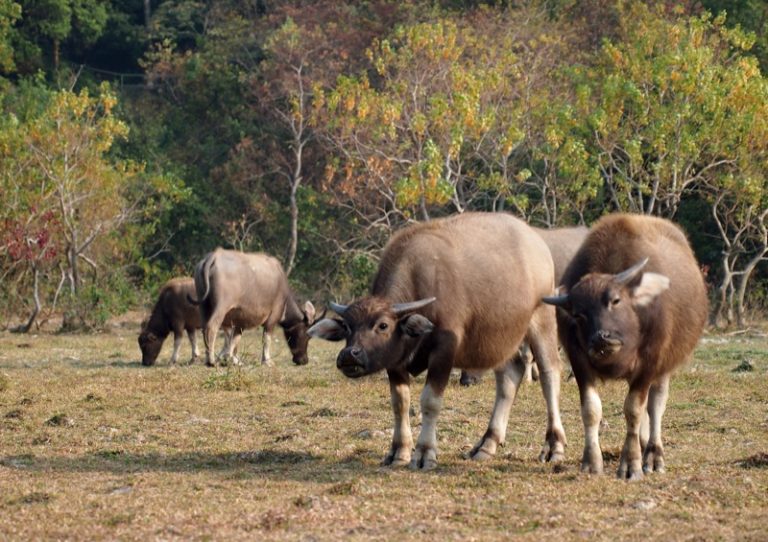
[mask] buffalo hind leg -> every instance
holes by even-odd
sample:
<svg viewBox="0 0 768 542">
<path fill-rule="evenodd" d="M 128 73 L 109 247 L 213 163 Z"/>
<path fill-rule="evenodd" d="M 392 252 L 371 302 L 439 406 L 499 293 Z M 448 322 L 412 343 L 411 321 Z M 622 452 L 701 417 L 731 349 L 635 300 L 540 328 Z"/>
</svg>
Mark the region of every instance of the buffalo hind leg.
<svg viewBox="0 0 768 542">
<path fill-rule="evenodd" d="M 554 307 L 542 304 L 536 310 L 531 321 L 526 339 L 531 349 L 534 358 L 539 369 L 539 379 L 546 404 L 548 417 L 545 443 L 539 456 L 540 461 L 558 462 L 563 460 L 566 442 L 565 432 L 561 421 L 559 405 L 561 366 L 557 343 L 557 331 Z"/>
<path fill-rule="evenodd" d="M 173 349 L 170 361 L 171 364 L 175 365 L 177 362 L 180 349 L 183 338 L 181 330 L 177 330 L 173 329 L 174 340 Z"/>
<path fill-rule="evenodd" d="M 391 448 L 381 463 L 386 466 L 399 467 L 410 465 L 413 446 L 413 441 L 410 423 L 410 383 L 410 378 L 407 372 L 388 370 L 391 399 L 391 405 L 394 416 L 394 429 Z"/>
<path fill-rule="evenodd" d="M 635 480 L 643 477 L 642 463 L 642 451 L 640 443 L 640 431 L 647 404 L 649 388 L 647 384 L 630 384 L 630 388 L 624 403 L 624 412 L 627 428 L 625 442 L 621 453 L 619 465 L 616 476 L 621 479 Z"/>
<path fill-rule="evenodd" d="M 513 359 L 494 371 L 496 382 L 496 397 L 492 413 L 487 430 L 481 439 L 470 452 L 470 458 L 474 460 L 487 460 L 495 455 L 498 447 L 504 443 L 511 408 L 525 371 L 525 364 L 523 359 L 516 355 Z"/>
<path fill-rule="evenodd" d="M 211 367 L 216 366 L 216 361 L 214 357 L 216 337 L 223 320 L 224 314 L 213 313 L 204 326 L 203 334 L 206 350 L 206 365 Z"/>
<path fill-rule="evenodd" d="M 661 434 L 661 425 L 662 419 L 666 406 L 669 390 L 669 383 L 670 375 L 666 374 L 659 379 L 655 384 L 651 386 L 648 399 L 647 413 L 649 420 L 649 432 L 647 440 L 644 444 L 643 469 L 644 473 L 655 472 L 665 472 L 665 465 L 663 455 L 663 448 Z"/>
<path fill-rule="evenodd" d="M 265 326 L 263 330 L 262 343 L 262 356 L 261 361 L 262 365 L 270 366 L 274 366 L 271 355 L 270 350 L 272 335 L 272 329 L 268 328 Z"/>
<path fill-rule="evenodd" d="M 425 385 L 420 397 L 422 420 L 422 425 L 411 462 L 410 467 L 415 470 L 433 470 L 437 465 L 437 435 L 436 431 L 437 421 L 442 405 L 442 397 L 449 380 L 458 341 L 456 336 L 452 331 L 434 331 L 430 339 L 434 346 L 429 355 L 428 371 Z"/>
</svg>

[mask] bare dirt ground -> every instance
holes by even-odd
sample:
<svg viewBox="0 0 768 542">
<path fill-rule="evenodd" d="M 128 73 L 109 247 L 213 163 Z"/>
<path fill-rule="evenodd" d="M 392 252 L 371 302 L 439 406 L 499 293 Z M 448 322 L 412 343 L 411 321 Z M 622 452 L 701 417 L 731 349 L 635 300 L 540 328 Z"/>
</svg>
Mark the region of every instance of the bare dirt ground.
<svg viewBox="0 0 768 542">
<path fill-rule="evenodd" d="M 565 540 L 768 540 L 768 337 L 764 331 L 704 337 L 693 361 L 674 377 L 664 423 L 667 471 L 630 484 L 614 478 L 625 428 L 621 409 L 626 385 L 612 382 L 601 387 L 606 422 L 601 438 L 607 468 L 604 477 L 578 473 L 583 439 L 575 381 L 562 382 L 562 412 L 569 442 L 566 462 L 558 468 L 536 462 L 546 422 L 542 393 L 536 383 L 522 385 L 512 412 L 506 446 L 488 463 L 475 463 L 463 457 L 485 430 L 495 391 L 490 376 L 477 386 L 462 389 L 453 377 L 438 425 L 440 467 L 428 474 L 380 467 L 379 463 L 389 445 L 392 421 L 386 377 L 379 375 L 356 381 L 346 380 L 334 367 L 337 344 L 312 341 L 310 366 L 294 367 L 283 340 L 275 344 L 276 367 L 259 367 L 260 334 L 247 331 L 242 344 L 246 367 L 209 369 L 201 365 L 169 367 L 170 339 L 156 367 L 142 368 L 136 339 L 139 324 L 128 318 L 101 335 L 0 334 L 0 540 L 424 540 L 538 540 L 543 537 Z M 417 400 L 424 378 L 414 381 L 412 396 Z M 181 359 L 187 359 L 190 347 L 185 342 Z"/>
</svg>

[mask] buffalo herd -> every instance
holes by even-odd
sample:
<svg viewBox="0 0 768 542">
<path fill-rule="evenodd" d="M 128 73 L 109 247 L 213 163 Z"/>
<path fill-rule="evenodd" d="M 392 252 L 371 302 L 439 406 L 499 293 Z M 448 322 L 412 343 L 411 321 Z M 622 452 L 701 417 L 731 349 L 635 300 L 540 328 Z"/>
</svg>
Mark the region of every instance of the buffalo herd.
<svg viewBox="0 0 768 542">
<path fill-rule="evenodd" d="M 369 294 L 346 304 L 329 302 L 333 315 L 317 317 L 311 301 L 300 305 L 278 260 L 265 254 L 251 254 L 218 248 L 198 262 L 193 278 L 174 278 L 162 287 L 150 317 L 142 326 L 139 338 L 143 365 L 154 365 L 164 339 L 173 331 L 174 343 L 171 364 L 177 361 L 184 330 L 192 344 L 192 362 L 198 357 L 195 330 L 202 328 L 208 366 L 223 358 L 238 364 L 237 346 L 244 329 L 263 327 L 262 364 L 271 364 L 270 342 L 275 326 L 282 327 L 295 364 L 306 365 L 309 337 L 345 342 L 336 359 L 336 367 L 350 379 L 383 371 L 387 372 L 394 423 L 391 446 L 382 463 L 426 471 L 437 467 L 437 423 L 452 369 L 461 369 L 463 383 L 492 370 L 496 381 L 496 396 L 487 429 L 469 454 L 473 460 L 489 460 L 504 442 L 510 411 L 518 389 L 533 359 L 547 408 L 547 426 L 539 460 L 557 462 L 564 460 L 566 439 L 559 408 L 561 365 L 558 344 L 565 350 L 578 386 L 584 430 L 583 472 L 603 473 L 603 459 L 599 441 L 602 408 L 596 382 L 616 378 L 629 383 L 624 408 L 626 435 L 616 476 L 634 480 L 646 473 L 664 471 L 661 423 L 667 400 L 671 373 L 689 358 L 703 330 L 708 312 L 707 290 L 698 264 L 683 230 L 668 220 L 641 215 L 611 214 L 599 220 L 589 228 L 537 229 L 505 213 L 465 213 L 402 228 L 385 246 Z M 425 372 L 427 376 L 420 397 L 422 424 L 415 443 L 410 424 L 410 378 Z M 218 330 L 224 330 L 225 346 L 217 357 L 213 352 Z"/>
</svg>

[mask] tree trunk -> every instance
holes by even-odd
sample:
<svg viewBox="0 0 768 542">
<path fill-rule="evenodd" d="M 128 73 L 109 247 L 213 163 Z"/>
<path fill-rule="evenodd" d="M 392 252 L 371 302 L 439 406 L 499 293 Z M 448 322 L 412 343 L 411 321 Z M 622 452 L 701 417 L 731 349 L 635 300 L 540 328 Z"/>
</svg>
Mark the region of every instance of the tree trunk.
<svg viewBox="0 0 768 542">
<path fill-rule="evenodd" d="M 747 287 L 752 274 L 760 261 L 762 261 L 768 253 L 768 246 L 759 253 L 754 256 L 747 264 L 744 268 L 743 273 L 740 277 L 738 283 L 736 290 L 736 319 L 738 327 L 744 327 L 746 324 L 746 313 L 745 300 Z"/>
<path fill-rule="evenodd" d="M 286 275 L 289 276 L 294 267 L 297 250 L 298 238 L 298 216 L 297 189 L 302 179 L 299 178 L 291 182 L 290 203 L 290 239 L 287 257 L 286 260 Z"/>
<path fill-rule="evenodd" d="M 145 28 L 149 28 L 150 24 L 151 14 L 151 0 L 144 0 L 144 12 Z"/>
<path fill-rule="evenodd" d="M 41 310 L 41 306 L 39 294 L 39 271 L 36 265 L 33 265 L 33 277 L 34 275 L 33 289 L 34 309 L 26 324 L 20 326 L 13 330 L 14 332 L 23 333 L 28 333 L 32 327 L 37 317 Z"/>
</svg>

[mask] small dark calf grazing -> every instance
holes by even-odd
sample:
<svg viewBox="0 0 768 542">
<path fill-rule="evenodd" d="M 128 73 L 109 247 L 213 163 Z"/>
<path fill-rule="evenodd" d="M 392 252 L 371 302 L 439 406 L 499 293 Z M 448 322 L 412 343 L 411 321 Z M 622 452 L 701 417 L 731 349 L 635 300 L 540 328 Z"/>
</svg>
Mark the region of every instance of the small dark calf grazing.
<svg viewBox="0 0 768 542">
<path fill-rule="evenodd" d="M 201 318 L 198 308 L 188 301 L 187 296 L 195 293 L 194 280 L 188 276 L 170 279 L 161 289 L 156 303 L 149 318 L 142 326 L 138 341 L 142 355 L 142 364 L 146 366 L 154 365 L 160 352 L 165 339 L 172 331 L 174 335 L 174 347 L 170 362 L 173 365 L 177 362 L 183 334 L 186 330 L 192 349 L 192 362 L 199 356 L 196 339 L 196 329 L 201 328 Z"/>
<path fill-rule="evenodd" d="M 630 384 L 624 407 L 627 430 L 617 474 L 620 478 L 637 479 L 647 472 L 664 470 L 661 423 L 667 400 L 671 372 L 687 360 L 701 335 L 709 310 L 704 282 L 695 257 L 683 232 L 671 222 L 663 219 L 638 215 L 617 214 L 606 216 L 594 225 L 591 232 L 565 271 L 559 295 L 547 297 L 543 301 L 559 307 L 557 315 L 560 339 L 567 352 L 579 387 L 585 442 L 581 470 L 600 474 L 603 470 L 603 459 L 597 436 L 603 408 L 595 385 L 598 379 L 624 379 Z"/>
</svg>

